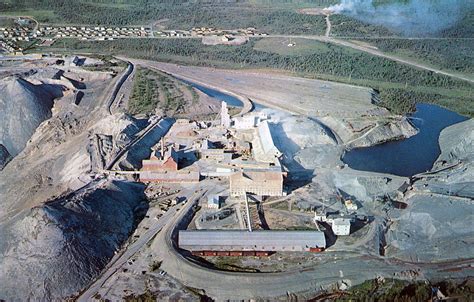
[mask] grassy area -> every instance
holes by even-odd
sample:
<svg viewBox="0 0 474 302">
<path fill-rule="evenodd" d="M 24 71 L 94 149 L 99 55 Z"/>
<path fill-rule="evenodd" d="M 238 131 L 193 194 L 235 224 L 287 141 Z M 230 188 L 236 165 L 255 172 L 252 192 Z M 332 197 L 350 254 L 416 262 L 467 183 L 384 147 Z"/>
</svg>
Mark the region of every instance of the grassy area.
<svg viewBox="0 0 474 302">
<path fill-rule="evenodd" d="M 56 43 L 61 46 L 78 51 L 117 54 L 139 58 L 173 62 L 194 65 L 201 65 L 228 68 L 272 68 L 286 71 L 299 76 L 315 78 L 371 87 L 380 91 L 383 97 L 384 104 L 395 112 L 400 113 L 406 112 L 408 108 L 406 100 L 435 103 L 468 116 L 474 116 L 473 85 L 464 81 L 453 79 L 446 76 L 418 69 L 379 57 L 375 57 L 359 51 L 317 41 L 305 42 L 295 51 L 284 48 L 285 39 L 272 38 L 268 41 L 253 39 L 245 45 L 231 47 L 222 45 L 218 46 L 205 46 L 197 39 L 128 39 L 102 42 L 66 40 Z"/>
<path fill-rule="evenodd" d="M 199 97 L 195 91 L 190 86 L 182 84 L 170 77 L 161 73 L 153 71 L 149 69 L 139 68 L 136 73 L 133 87 L 129 102 L 128 111 L 132 114 L 149 114 L 154 113 L 156 109 L 160 110 L 162 114 L 175 115 L 176 113 L 184 111 L 185 106 L 189 101 L 183 92 L 183 90 L 187 90 L 192 97 L 192 102 L 197 101 Z"/>
<path fill-rule="evenodd" d="M 254 46 L 254 50 L 261 51 L 269 53 L 273 53 L 284 56 L 300 56 L 309 55 L 316 52 L 322 53 L 331 51 L 331 48 L 327 45 L 314 40 L 302 39 L 276 38 L 265 38 L 257 41 Z"/>
<path fill-rule="evenodd" d="M 136 71 L 134 83 L 128 106 L 128 111 L 132 114 L 149 113 L 153 113 L 159 102 L 159 93 L 157 87 L 156 79 L 151 77 L 151 71 L 142 69 L 139 69 Z"/>
<path fill-rule="evenodd" d="M 14 19 L 9 17 L 0 17 L 0 27 L 14 27 L 15 25 Z"/>
<path fill-rule="evenodd" d="M 241 257 L 233 257 L 226 256 L 222 257 L 213 257 L 216 258 L 211 261 L 217 269 L 221 270 L 239 272 L 257 272 L 257 270 L 252 268 L 247 268 L 241 267 Z"/>
<path fill-rule="evenodd" d="M 26 8 L 24 9 L 18 10 L 14 10 L 2 11 L 0 8 L 0 15 L 9 16 L 27 16 L 32 17 L 39 22 L 48 23 L 53 23 L 61 21 L 61 19 L 53 10 L 43 9 L 38 9 Z"/>
</svg>

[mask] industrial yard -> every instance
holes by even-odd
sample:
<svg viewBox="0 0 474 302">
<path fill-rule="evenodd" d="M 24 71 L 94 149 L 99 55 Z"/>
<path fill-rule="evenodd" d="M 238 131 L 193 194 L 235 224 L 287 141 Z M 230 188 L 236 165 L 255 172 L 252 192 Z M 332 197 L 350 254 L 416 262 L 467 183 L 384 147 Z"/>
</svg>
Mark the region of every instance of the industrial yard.
<svg viewBox="0 0 474 302">
<path fill-rule="evenodd" d="M 470 42 L 469 29 L 473 9 L 465 4 L 466 15 L 438 17 L 436 9 L 426 12 L 411 1 L 394 4 L 365 1 L 270 1 L 205 2 L 91 1 L 0 1 L 0 245 L 0 301 L 340 301 L 429 301 L 474 299 L 473 275 L 474 259 L 474 133 Z M 447 14 L 463 6 L 459 2 L 443 6 Z M 392 22 L 389 10 L 406 23 Z M 428 23 L 431 28 L 420 34 L 405 27 L 421 30 Z M 424 13 L 434 14 L 435 23 L 428 22 Z M 439 10 L 444 0 L 432 5 Z"/>
<path fill-rule="evenodd" d="M 1 70 L 7 93 L 14 84 L 27 90 L 18 96 L 26 101 L 33 97 L 53 106 L 32 112 L 37 118 L 33 124 L 21 125 L 23 141 L 9 140 L 15 133 L 3 132 L 2 176 L 2 199 L 9 200 L 2 216 L 16 214 L 7 238 L 23 238 L 29 242 L 21 249 L 35 253 L 33 245 L 42 244 L 51 233 L 71 234 L 69 228 L 83 227 L 80 217 L 95 219 L 88 211 L 63 212 L 68 207 L 96 207 L 104 216 L 95 222 L 101 228 L 91 229 L 84 244 L 69 243 L 74 251 L 98 239 L 101 249 L 94 252 L 101 262 L 88 264 L 94 278 L 83 276 L 83 257 L 69 271 L 82 280 L 80 284 L 67 280 L 46 292 L 25 287 L 39 298 L 47 294 L 73 296 L 82 301 L 100 297 L 108 299 L 151 293 L 157 297 L 174 297 L 190 301 L 205 294 L 219 300 L 233 297 L 229 281 L 241 289 L 240 297 L 279 297 L 289 290 L 300 297 L 310 297 L 314 292 L 308 282 L 317 270 L 319 290 L 342 289 L 377 276 L 417 279 L 424 277 L 463 276 L 468 260 L 449 256 L 469 252 L 470 248 L 462 240 L 471 234 L 465 229 L 450 244 L 456 247 L 456 253 L 440 250 L 435 254 L 446 262 L 442 272 L 435 263 L 413 263 L 413 252 L 419 260 L 434 255 L 431 249 L 408 249 L 416 241 L 428 243 L 422 233 L 410 234 L 411 215 L 430 218 L 435 229 L 443 222 L 425 203 L 432 186 L 441 208 L 445 200 L 458 200 L 453 213 L 470 210 L 470 190 L 459 188 L 457 197 L 442 195 L 442 181 L 420 175 L 418 179 L 351 169 L 340 160 L 346 148 L 371 145 L 401 137 L 412 137 L 418 131 L 403 117 L 395 116 L 373 104 L 374 92 L 367 88 L 254 72 L 241 72 L 181 66 L 138 60 L 78 56 L 51 57 L 26 62 L 12 61 Z M 142 73 L 158 84 L 154 101 L 156 109 L 130 116 L 126 113 L 134 97 L 134 86 L 144 87 Z M 44 179 L 24 188 L 12 187 L 13 179 L 29 176 L 29 172 L 11 173 L 25 165 Z M 15 264 L 22 261 L 14 251 L 3 246 L 8 256 L 2 264 L 8 274 L 15 274 Z M 31 258 L 23 268 L 26 275 L 32 267 L 39 272 L 51 271 L 39 258 Z M 181 110 L 163 111 L 169 92 L 181 99 Z M 284 101 L 297 93 L 286 82 L 298 85 L 299 103 L 290 109 Z M 39 226 L 40 236 L 33 240 L 24 226 L 32 221 Z M 210 89 L 234 98 L 232 105 L 210 96 Z M 59 222 L 58 230 L 35 219 L 39 215 Z M 120 238 L 115 237 L 107 228 L 121 220 Z M 35 165 L 32 160 L 40 157 L 51 163 L 49 169 Z M 220 281 L 219 288 L 207 288 L 207 279 Z M 13 202 L 11 193 L 29 201 L 21 204 Z M 59 270 L 67 261 L 62 257 L 54 260 Z M 76 221 L 73 226 L 62 225 L 61 219 Z M 258 277 L 263 273 L 273 273 L 269 280 Z M 373 268 L 360 275 L 359 270 L 368 265 Z M 461 168 L 454 166 L 453 173 L 464 175 Z M 259 85 L 267 85 L 266 94 L 258 89 Z M 55 248 L 61 248 L 63 241 L 56 241 Z M 447 239 L 440 233 L 438 241 Z"/>
</svg>

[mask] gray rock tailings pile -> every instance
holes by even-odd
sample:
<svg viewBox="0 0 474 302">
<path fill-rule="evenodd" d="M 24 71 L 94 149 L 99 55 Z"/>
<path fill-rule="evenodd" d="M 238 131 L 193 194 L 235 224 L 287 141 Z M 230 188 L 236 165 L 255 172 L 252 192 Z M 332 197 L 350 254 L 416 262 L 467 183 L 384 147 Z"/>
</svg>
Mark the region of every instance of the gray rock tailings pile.
<svg viewBox="0 0 474 302">
<path fill-rule="evenodd" d="M 416 180 L 413 185 L 414 189 L 408 193 L 405 201 L 408 205 L 407 209 L 400 211 L 395 210 L 391 218 L 392 223 L 387 234 L 387 242 L 386 255 L 406 260 L 434 261 L 459 259 L 472 257 L 474 251 L 474 201 L 474 119 L 469 120 L 449 127 L 441 132 L 439 140 L 441 152 L 431 172 Z"/>
<path fill-rule="evenodd" d="M 378 124 L 378 126 L 362 135 L 361 137 L 351 142 L 348 146 L 349 148 L 366 147 L 375 145 L 394 140 L 405 139 L 417 134 L 417 129 L 405 118 L 401 118 L 400 120 L 390 121 Z"/>
<path fill-rule="evenodd" d="M 6 148 L 6 147 L 1 144 L 0 145 L 0 171 L 3 170 L 3 169 L 6 165 L 12 158 L 11 154 L 10 154 Z"/>
<path fill-rule="evenodd" d="M 335 140 L 325 127 L 315 119 L 304 117 L 296 117 L 277 110 L 269 109 L 263 111 L 271 116 L 271 120 L 270 127 L 275 144 L 284 155 L 283 160 L 284 165 L 293 173 L 309 172 L 320 166 L 330 166 L 339 163 L 339 152 Z"/>
<path fill-rule="evenodd" d="M 36 85 L 24 79 L 15 77 L 9 77 L 0 80 L 0 142 L 8 151 L 12 156 L 16 156 L 24 147 L 40 123 L 51 117 L 51 109 L 53 105 L 53 100 L 61 94 L 59 87 L 53 87 L 47 84 L 42 84 Z"/>
<path fill-rule="evenodd" d="M 140 184 L 114 181 L 110 182 L 98 181 L 93 186 L 59 198 L 32 209 L 28 215 L 14 224 L 6 235 L 10 243 L 0 264 L 2 268 L 1 273 L 0 297 L 9 300 L 23 300 L 48 301 L 71 295 L 82 288 L 94 277 L 98 274 L 133 230 L 137 220 L 137 210 L 142 205 L 144 187 Z"/>
<path fill-rule="evenodd" d="M 433 196 L 417 194 L 412 197 L 408 200 L 409 205 L 407 209 L 401 212 L 399 217 L 392 218 L 392 225 L 387 235 L 387 244 L 385 256 L 396 257 L 408 261 L 419 261 L 426 262 L 468 258 L 474 256 L 474 246 L 471 244 L 474 240 L 474 206 L 472 201 L 464 200 L 451 200 L 446 196 Z"/>
</svg>

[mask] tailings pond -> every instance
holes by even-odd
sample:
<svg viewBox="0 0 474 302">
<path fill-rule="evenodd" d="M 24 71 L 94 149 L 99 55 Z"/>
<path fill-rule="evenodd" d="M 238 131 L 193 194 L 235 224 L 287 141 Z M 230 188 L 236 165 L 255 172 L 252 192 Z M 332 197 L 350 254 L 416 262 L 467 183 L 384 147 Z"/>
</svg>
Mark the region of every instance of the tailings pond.
<svg viewBox="0 0 474 302">
<path fill-rule="evenodd" d="M 235 107 L 242 107 L 243 103 L 238 99 L 237 98 L 227 94 L 221 92 L 217 90 L 202 86 L 203 85 L 195 84 L 195 83 L 184 80 L 182 80 L 182 81 L 195 88 L 199 90 L 205 94 L 209 96 L 225 102 L 229 105 Z"/>
<path fill-rule="evenodd" d="M 448 126 L 467 120 L 467 118 L 456 113 L 435 105 L 427 104 L 417 104 L 417 111 L 409 117 L 411 122 L 419 129 L 419 133 L 407 139 L 397 141 L 393 141 L 370 147 L 352 149 L 346 152 L 341 159 L 353 169 L 393 174 L 403 176 L 410 176 L 430 170 L 440 153 L 438 139 L 441 131 Z"/>
</svg>

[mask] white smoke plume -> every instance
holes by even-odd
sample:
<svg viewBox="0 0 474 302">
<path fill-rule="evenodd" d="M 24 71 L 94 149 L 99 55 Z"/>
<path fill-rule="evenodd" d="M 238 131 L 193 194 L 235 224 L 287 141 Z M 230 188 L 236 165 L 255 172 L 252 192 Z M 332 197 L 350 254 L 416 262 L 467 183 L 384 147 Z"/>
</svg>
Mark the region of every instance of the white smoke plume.
<svg viewBox="0 0 474 302">
<path fill-rule="evenodd" d="M 393 1 L 393 3 L 374 5 L 373 0 L 342 0 L 341 3 L 331 6 L 326 9 L 335 13 L 343 14 L 371 24 L 381 25 L 406 35 L 429 35 L 434 34 L 451 27 L 467 13 L 474 8 L 474 1 L 470 0 L 423 0 Z"/>
</svg>

